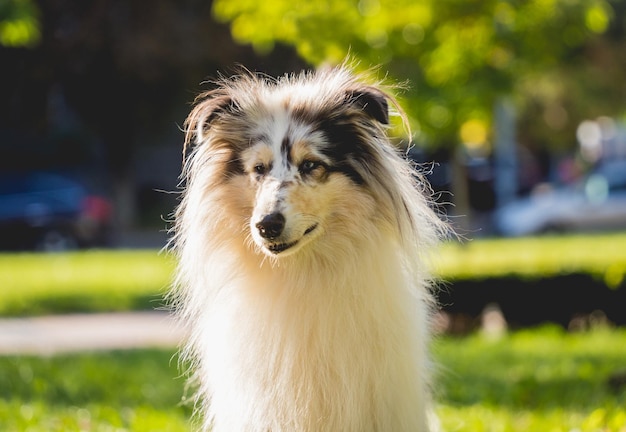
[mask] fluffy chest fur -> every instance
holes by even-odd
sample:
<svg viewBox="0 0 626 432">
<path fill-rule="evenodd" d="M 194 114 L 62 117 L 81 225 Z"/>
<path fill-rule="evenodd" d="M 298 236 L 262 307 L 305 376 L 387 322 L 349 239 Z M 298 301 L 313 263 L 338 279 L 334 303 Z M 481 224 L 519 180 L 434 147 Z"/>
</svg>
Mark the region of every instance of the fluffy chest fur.
<svg viewBox="0 0 626 432">
<path fill-rule="evenodd" d="M 412 295 L 403 271 L 396 260 L 392 245 L 377 242 L 376 250 L 382 256 L 354 251 L 360 260 L 350 272 L 336 274 L 337 269 L 320 268 L 314 274 L 305 267 L 297 278 L 289 274 L 295 270 L 278 268 L 256 269 L 252 277 L 248 274 L 236 276 L 222 289 L 230 291 L 211 302 L 216 306 L 202 313 L 197 329 L 197 343 L 205 362 L 201 367 L 199 377 L 211 394 L 208 416 L 213 419 L 216 431 L 381 431 L 424 430 L 425 420 L 414 404 L 426 395 L 426 364 L 418 364 L 426 354 L 419 338 L 420 318 L 428 313 Z"/>
</svg>

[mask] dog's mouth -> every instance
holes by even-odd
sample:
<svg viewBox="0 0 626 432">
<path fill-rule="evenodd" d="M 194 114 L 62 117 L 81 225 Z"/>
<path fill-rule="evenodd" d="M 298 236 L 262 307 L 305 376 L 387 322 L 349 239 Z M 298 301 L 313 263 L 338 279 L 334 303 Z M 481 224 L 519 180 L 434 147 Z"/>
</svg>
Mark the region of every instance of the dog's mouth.
<svg viewBox="0 0 626 432">
<path fill-rule="evenodd" d="M 274 254 L 278 254 L 287 250 L 298 244 L 300 240 L 296 240 L 292 242 L 282 243 L 275 243 L 267 244 L 266 247 L 268 250 Z M 313 232 L 319 225 L 316 223 L 305 230 L 303 237 Z"/>
<path fill-rule="evenodd" d="M 288 243 L 278 243 L 270 244 L 266 246 L 269 251 L 275 254 L 281 253 L 282 252 L 294 246 L 298 243 L 298 240 Z"/>
<path fill-rule="evenodd" d="M 318 226 L 317 222 L 316 224 L 315 224 L 311 226 L 306 230 L 305 229 L 304 235 L 307 235 L 314 231 Z"/>
</svg>

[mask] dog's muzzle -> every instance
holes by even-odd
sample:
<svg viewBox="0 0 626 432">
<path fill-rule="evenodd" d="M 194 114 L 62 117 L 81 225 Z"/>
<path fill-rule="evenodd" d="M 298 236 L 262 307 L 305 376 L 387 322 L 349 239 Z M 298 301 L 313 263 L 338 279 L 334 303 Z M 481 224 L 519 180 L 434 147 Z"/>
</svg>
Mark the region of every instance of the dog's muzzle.
<svg viewBox="0 0 626 432">
<path fill-rule="evenodd" d="M 296 245 L 300 239 L 298 239 L 291 241 L 281 241 L 280 237 L 285 229 L 286 221 L 285 217 L 280 212 L 276 212 L 267 215 L 262 218 L 260 222 L 256 223 L 255 226 L 261 238 L 265 240 L 265 248 L 274 254 L 278 254 Z M 315 230 L 318 225 L 314 224 L 305 230 L 302 236 L 306 236 Z"/>
</svg>

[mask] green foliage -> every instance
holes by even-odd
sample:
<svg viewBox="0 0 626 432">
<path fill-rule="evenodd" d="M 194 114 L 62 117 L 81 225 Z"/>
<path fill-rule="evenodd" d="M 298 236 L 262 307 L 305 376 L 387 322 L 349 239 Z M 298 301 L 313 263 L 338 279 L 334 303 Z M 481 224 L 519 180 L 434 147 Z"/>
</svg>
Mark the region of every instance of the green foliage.
<svg viewBox="0 0 626 432">
<path fill-rule="evenodd" d="M 38 15 L 38 9 L 32 0 L 0 0 L 0 45 L 11 47 L 31 47 L 38 43 L 41 37 L 40 33 Z"/>
<path fill-rule="evenodd" d="M 465 338 L 442 337 L 433 344 L 436 361 L 440 366 L 437 389 L 437 409 L 445 431 L 464 432 L 491 431 L 495 432 L 538 431 L 623 432 L 626 419 L 626 388 L 608 386 L 610 378 L 623 373 L 626 354 L 626 331 L 599 328 L 587 333 L 568 334 L 553 326 L 509 334 L 495 341 L 478 334 Z M 27 430 L 46 432 L 90 430 L 95 431 L 188 431 L 191 406 L 180 403 L 185 393 L 185 383 L 177 368 L 177 359 L 171 351 L 148 350 L 67 355 L 46 358 L 26 357 L 0 357 L 0 430 L 12 432 Z"/>
<path fill-rule="evenodd" d="M 438 144 L 457 141 L 462 125 L 474 121 L 489 127 L 494 100 L 502 95 L 516 94 L 520 99 L 539 97 L 554 101 L 555 97 L 564 97 L 557 84 L 545 79 L 556 72 L 562 85 L 561 73 L 570 74 L 560 66 L 577 59 L 582 46 L 607 30 L 615 13 L 607 0 L 460 1 L 456 0 L 338 0 L 333 1 L 279 0 L 271 2 L 214 0 L 214 13 L 217 18 L 231 23 L 233 38 L 242 43 L 251 43 L 258 51 L 267 52 L 277 42 L 293 45 L 303 58 L 314 64 L 342 61 L 348 54 L 360 62 L 359 67 L 382 64 L 396 80 L 409 80 L 413 89 L 406 97 L 405 105 L 412 120 L 412 128 Z"/>
</svg>

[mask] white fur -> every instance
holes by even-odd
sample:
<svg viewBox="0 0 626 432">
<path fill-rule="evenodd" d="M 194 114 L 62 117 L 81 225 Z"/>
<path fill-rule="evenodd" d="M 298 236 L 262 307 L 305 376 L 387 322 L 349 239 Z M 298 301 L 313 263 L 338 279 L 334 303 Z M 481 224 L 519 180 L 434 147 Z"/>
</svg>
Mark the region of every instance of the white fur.
<svg viewBox="0 0 626 432">
<path fill-rule="evenodd" d="M 221 82 L 218 90 L 204 95 L 188 119 L 187 146 L 195 145 L 185 163 L 183 200 L 177 212 L 173 248 L 180 261 L 172 301 L 191 334 L 184 352 L 192 364 L 198 387 L 198 404 L 203 415 L 204 429 L 216 432 L 306 432 L 429 431 L 431 368 L 428 361 L 429 325 L 432 302 L 425 259 L 434 242 L 445 229 L 423 195 L 423 183 L 416 184 L 413 170 L 397 155 L 380 124 L 365 113 L 366 105 L 344 96 L 366 91 L 395 103 L 388 94 L 365 84 L 342 68 L 273 81 L 248 75 Z M 376 162 L 361 171 L 367 175 L 365 184 L 358 184 L 343 173 L 328 168 L 333 162 L 321 149 L 329 145 L 327 137 L 308 123 L 296 120 L 290 115 L 296 107 L 315 113 L 340 111 L 359 124 Z M 264 239 L 255 225 L 266 214 L 277 211 L 285 215 L 286 225 L 279 239 Z M 276 255 L 267 248 L 271 242 L 296 242 L 294 246 Z M 242 164 L 244 174 L 225 173 L 224 166 L 234 158 Z M 309 159 L 325 164 L 304 175 L 298 166 Z M 286 137 L 293 146 L 290 165 L 280 145 Z M 256 165 L 266 164 L 266 174 L 255 175 Z"/>
</svg>

